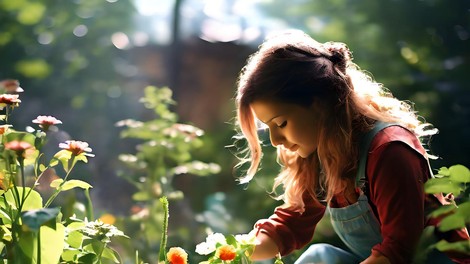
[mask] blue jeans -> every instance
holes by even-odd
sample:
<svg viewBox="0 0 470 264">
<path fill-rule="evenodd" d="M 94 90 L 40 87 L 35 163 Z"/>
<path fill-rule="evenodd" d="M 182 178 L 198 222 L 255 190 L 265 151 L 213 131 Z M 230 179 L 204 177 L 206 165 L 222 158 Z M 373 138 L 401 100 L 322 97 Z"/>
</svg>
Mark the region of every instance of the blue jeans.
<svg viewBox="0 0 470 264">
<path fill-rule="evenodd" d="M 320 243 L 318 244 L 313 244 L 298 258 L 294 264 L 355 264 L 360 263 L 361 260 L 355 255 L 344 250 L 333 246 L 328 244 Z"/>
<path fill-rule="evenodd" d="M 361 262 L 362 260 L 354 254 L 328 244 L 322 243 L 312 245 L 298 258 L 294 264 L 356 264 Z M 419 264 L 450 264 L 454 263 L 443 253 L 434 249 L 428 256 L 425 262 Z"/>
</svg>

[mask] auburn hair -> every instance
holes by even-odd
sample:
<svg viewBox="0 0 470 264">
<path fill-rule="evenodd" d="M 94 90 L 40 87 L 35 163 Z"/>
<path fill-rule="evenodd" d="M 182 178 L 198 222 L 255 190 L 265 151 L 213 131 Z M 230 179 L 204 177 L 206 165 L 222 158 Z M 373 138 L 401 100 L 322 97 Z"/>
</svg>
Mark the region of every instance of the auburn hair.
<svg viewBox="0 0 470 264">
<path fill-rule="evenodd" d="M 354 180 L 359 157 L 358 146 L 360 135 L 371 129 L 376 121 L 395 122 L 407 128 L 419 137 L 429 136 L 438 132 L 430 124 L 423 122 L 413 109 L 410 103 L 396 99 L 390 92 L 352 62 L 351 52 L 344 43 L 334 42 L 319 43 L 303 32 L 294 31 L 280 34 L 267 39 L 249 59 L 239 75 L 236 98 L 237 116 L 237 124 L 248 144 L 245 154 L 238 165 L 250 162 L 246 175 L 239 179 L 241 183 L 249 182 L 255 175 L 260 165 L 262 153 L 258 132 L 259 127 L 251 106 L 256 100 L 274 100 L 278 102 L 298 104 L 307 107 L 315 100 L 319 102 L 327 117 L 322 122 L 317 151 L 307 158 L 303 158 L 281 147 L 277 148 L 278 159 L 283 167 L 274 181 L 273 190 L 282 185 L 284 193 L 277 198 L 283 199 L 286 204 L 302 212 L 304 207 L 303 195 L 308 194 L 318 201 L 321 192 L 326 194 L 326 200 L 330 200 L 335 194 L 345 191 L 348 181 Z"/>
</svg>

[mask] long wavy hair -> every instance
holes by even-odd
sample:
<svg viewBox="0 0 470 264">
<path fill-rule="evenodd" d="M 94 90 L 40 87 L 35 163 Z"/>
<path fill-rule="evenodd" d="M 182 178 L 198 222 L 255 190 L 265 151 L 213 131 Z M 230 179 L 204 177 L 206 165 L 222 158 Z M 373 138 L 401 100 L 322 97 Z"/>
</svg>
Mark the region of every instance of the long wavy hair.
<svg viewBox="0 0 470 264">
<path fill-rule="evenodd" d="M 277 148 L 278 159 L 282 166 L 281 171 L 274 181 L 273 190 L 282 185 L 284 193 L 276 198 L 283 199 L 286 204 L 301 212 L 304 208 L 303 195 L 308 194 L 318 201 L 321 191 L 328 202 L 335 194 L 345 191 L 349 182 L 354 180 L 358 159 L 358 142 L 362 134 L 371 129 L 376 121 L 395 122 L 407 128 L 420 138 L 437 133 L 436 129 L 423 121 L 416 113 L 410 103 L 396 99 L 390 92 L 352 62 L 351 53 L 345 44 L 337 42 L 319 43 L 304 33 L 296 31 L 281 34 L 268 38 L 250 58 L 240 73 L 236 98 L 237 114 L 237 124 L 248 144 L 239 164 L 250 163 L 246 175 L 239 179 L 242 184 L 251 180 L 257 171 L 262 157 L 262 152 L 258 135 L 259 126 L 250 105 L 256 100 L 265 99 L 274 100 L 278 102 L 291 103 L 307 107 L 316 100 L 320 103 L 326 117 L 322 121 L 317 151 L 307 158 L 303 158 L 281 146 Z"/>
</svg>

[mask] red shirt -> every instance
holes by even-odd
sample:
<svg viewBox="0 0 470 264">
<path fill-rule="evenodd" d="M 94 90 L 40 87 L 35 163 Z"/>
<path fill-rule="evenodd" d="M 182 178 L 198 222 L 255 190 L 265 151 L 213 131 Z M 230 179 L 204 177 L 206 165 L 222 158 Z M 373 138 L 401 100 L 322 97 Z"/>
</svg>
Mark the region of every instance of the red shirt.
<svg viewBox="0 0 470 264">
<path fill-rule="evenodd" d="M 386 257 L 393 263 L 407 263 L 411 262 L 414 250 L 420 238 L 422 231 L 426 225 L 437 224 L 428 220 L 425 214 L 425 208 L 434 206 L 437 200 L 433 197 L 425 194 L 423 184 L 430 176 L 427 161 L 424 156 L 425 152 L 417 137 L 407 130 L 398 126 L 392 126 L 384 129 L 376 135 L 370 146 L 366 168 L 367 188 L 367 193 L 370 205 L 381 225 L 381 230 L 383 241 L 373 247 L 372 252 L 379 252 Z M 273 239 L 283 256 L 308 244 L 312 239 L 315 227 L 322 217 L 325 211 L 325 207 L 316 203 L 312 199 L 305 198 L 305 212 L 301 214 L 288 208 L 278 207 L 270 218 L 261 220 L 256 223 L 256 227 Z M 450 236 L 449 240 L 469 239 L 467 232 L 461 232 Z M 340 197 L 333 198 L 340 206 L 347 206 L 339 201 L 345 201 Z"/>
</svg>

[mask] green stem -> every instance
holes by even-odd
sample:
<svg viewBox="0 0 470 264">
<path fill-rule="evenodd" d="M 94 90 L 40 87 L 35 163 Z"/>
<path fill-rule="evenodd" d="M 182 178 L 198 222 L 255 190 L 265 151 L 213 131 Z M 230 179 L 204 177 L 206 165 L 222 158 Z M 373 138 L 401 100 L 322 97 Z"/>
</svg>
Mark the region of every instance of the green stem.
<svg viewBox="0 0 470 264">
<path fill-rule="evenodd" d="M 44 208 L 47 208 L 53 201 L 58 195 L 61 191 L 63 186 L 67 180 L 68 176 L 69 178 L 70 173 L 75 165 L 76 164 L 75 157 L 73 155 L 69 161 L 71 164 L 70 168 L 67 171 L 63 181 L 62 182 L 48 200 L 44 206 Z"/>
<path fill-rule="evenodd" d="M 24 158 L 22 157 L 18 157 L 18 160 L 20 164 L 20 170 L 22 181 L 23 190 L 22 193 L 22 198 L 21 202 L 19 206 L 19 211 L 20 213 L 25 202 L 25 198 L 26 193 L 25 190 L 26 184 L 25 180 L 24 165 Z"/>
<path fill-rule="evenodd" d="M 38 244 L 37 249 L 37 264 L 41 264 L 41 238 L 40 240 L 41 234 L 40 229 L 39 227 L 38 233 L 37 246 Z"/>
<path fill-rule="evenodd" d="M 7 105 L 5 109 L 6 109 L 5 112 L 5 124 L 8 124 L 8 118 L 10 114 L 9 108 L 11 108 Z"/>
<path fill-rule="evenodd" d="M 85 189 L 85 196 L 87 201 L 85 206 L 86 208 L 86 213 L 87 217 L 90 221 L 94 221 L 94 215 L 93 211 L 92 198 L 91 200 L 89 189 Z"/>
<path fill-rule="evenodd" d="M 159 258 L 159 263 L 164 262 L 166 263 L 166 248 L 168 232 L 168 227 L 169 207 L 167 197 L 163 196 L 165 197 L 159 198 L 162 203 L 164 216 L 163 221 L 162 235 L 160 247 Z"/>
</svg>

